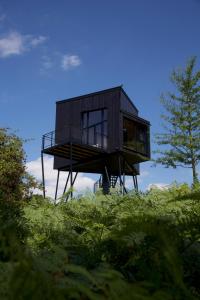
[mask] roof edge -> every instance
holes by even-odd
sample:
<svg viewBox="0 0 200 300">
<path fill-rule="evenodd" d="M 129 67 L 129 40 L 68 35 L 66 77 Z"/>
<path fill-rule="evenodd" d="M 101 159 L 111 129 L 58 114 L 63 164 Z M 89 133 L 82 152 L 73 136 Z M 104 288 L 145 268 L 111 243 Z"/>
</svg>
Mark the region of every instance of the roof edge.
<svg viewBox="0 0 200 300">
<path fill-rule="evenodd" d="M 56 104 L 59 104 L 72 101 L 79 100 L 86 97 L 90 97 L 94 96 L 98 94 L 101 94 L 109 92 L 115 90 L 123 90 L 122 87 L 122 85 L 114 87 L 111 88 L 98 91 L 91 93 L 86 94 L 74 97 L 69 98 L 62 100 L 60 100 L 56 101 Z M 129 100 L 131 101 L 130 98 Z"/>
<path fill-rule="evenodd" d="M 126 116 L 133 119 L 140 121 L 150 126 L 151 126 L 151 123 L 147 120 L 136 115 L 134 115 L 124 110 L 119 110 L 124 114 L 125 118 Z"/>
<path fill-rule="evenodd" d="M 123 93 L 127 98 L 130 103 L 134 108 L 137 112 L 138 114 L 139 112 L 139 111 L 130 98 L 121 86 L 121 90 Z"/>
</svg>

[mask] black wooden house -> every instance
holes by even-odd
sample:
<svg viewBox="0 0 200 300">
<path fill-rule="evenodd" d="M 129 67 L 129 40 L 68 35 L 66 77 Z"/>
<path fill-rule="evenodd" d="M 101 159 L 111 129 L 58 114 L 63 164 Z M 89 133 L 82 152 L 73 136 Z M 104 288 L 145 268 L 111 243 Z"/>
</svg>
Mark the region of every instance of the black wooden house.
<svg viewBox="0 0 200 300">
<path fill-rule="evenodd" d="M 78 172 L 95 173 L 101 174 L 100 180 L 95 185 L 103 188 L 104 193 L 108 193 L 110 188 L 115 186 L 118 180 L 121 187 L 122 192 L 126 192 L 125 183 L 125 175 L 132 175 L 134 186 L 137 190 L 137 175 L 139 175 L 139 163 L 146 161 L 150 159 L 150 122 L 139 117 L 137 109 L 121 86 L 93 93 L 56 102 L 56 119 L 55 130 L 44 135 L 42 141 L 42 165 L 43 175 L 44 197 L 45 195 L 45 188 L 43 154 L 54 155 L 54 169 L 58 169 L 58 174 L 55 198 L 57 195 L 57 191 L 60 171 L 69 171 L 64 191 L 65 192 L 68 182 L 73 186 Z"/>
</svg>

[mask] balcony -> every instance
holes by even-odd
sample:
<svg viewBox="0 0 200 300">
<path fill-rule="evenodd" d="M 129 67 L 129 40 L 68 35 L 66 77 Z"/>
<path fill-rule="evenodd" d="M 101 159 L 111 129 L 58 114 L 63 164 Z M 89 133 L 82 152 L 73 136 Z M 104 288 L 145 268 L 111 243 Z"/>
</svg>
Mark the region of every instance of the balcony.
<svg viewBox="0 0 200 300">
<path fill-rule="evenodd" d="M 85 138 L 85 132 L 83 136 L 81 128 L 70 126 L 67 127 L 64 127 L 60 130 L 52 131 L 47 133 L 43 135 L 42 140 L 42 151 L 43 153 L 52 155 L 68 159 L 71 159 L 75 161 L 79 161 L 83 159 L 88 159 L 105 152 L 105 143 L 101 144 L 102 143 L 97 143 L 98 141 L 95 134 L 95 129 L 94 132 L 94 136 L 90 136 L 89 140 Z M 99 134 L 98 137 L 101 140 L 107 140 L 107 136 L 103 135 L 99 137 Z"/>
</svg>

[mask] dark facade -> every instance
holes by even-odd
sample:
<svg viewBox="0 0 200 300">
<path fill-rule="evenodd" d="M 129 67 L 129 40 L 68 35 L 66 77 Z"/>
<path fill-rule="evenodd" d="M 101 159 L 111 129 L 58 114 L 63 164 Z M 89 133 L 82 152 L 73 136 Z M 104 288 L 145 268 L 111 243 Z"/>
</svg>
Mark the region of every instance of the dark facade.
<svg viewBox="0 0 200 300">
<path fill-rule="evenodd" d="M 124 175 L 132 175 L 134 176 L 139 174 L 139 163 L 146 161 L 150 159 L 150 123 L 138 116 L 138 111 L 121 86 L 114 88 L 56 102 L 56 118 L 55 131 L 47 134 L 43 136 L 43 146 L 42 153 L 54 155 L 54 169 L 64 171 L 83 172 L 104 174 L 106 166 L 108 178 L 113 175 L 119 176 L 119 167 L 123 170 Z M 121 157 L 121 161 L 119 166 L 119 157 Z"/>
</svg>

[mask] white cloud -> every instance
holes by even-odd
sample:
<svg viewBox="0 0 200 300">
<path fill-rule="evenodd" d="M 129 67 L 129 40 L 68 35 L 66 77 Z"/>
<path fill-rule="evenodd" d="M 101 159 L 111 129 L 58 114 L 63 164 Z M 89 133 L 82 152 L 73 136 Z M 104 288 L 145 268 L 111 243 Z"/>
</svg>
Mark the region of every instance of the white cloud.
<svg viewBox="0 0 200 300">
<path fill-rule="evenodd" d="M 5 37 L 1 39 L 0 40 L 0 57 L 7 57 L 13 55 L 18 55 L 24 52 L 25 50 L 24 44 L 24 40 L 23 36 L 16 32 L 12 32 Z"/>
<path fill-rule="evenodd" d="M 162 183 L 152 183 L 154 184 L 149 184 L 147 188 L 147 190 L 155 189 L 164 190 L 169 189 L 171 185 L 170 184 Z"/>
<path fill-rule="evenodd" d="M 47 37 L 43 36 L 38 36 L 40 37 L 36 37 L 31 40 L 30 43 L 33 47 L 35 47 L 43 43 L 47 40 Z"/>
<path fill-rule="evenodd" d="M 81 63 L 81 61 L 79 57 L 80 56 L 74 55 L 63 55 L 62 59 L 61 66 L 64 70 L 68 70 L 72 68 L 78 67 Z"/>
<path fill-rule="evenodd" d="M 53 170 L 53 157 L 48 156 L 44 156 L 45 181 L 46 189 L 46 195 L 54 198 L 56 185 L 57 175 L 57 170 Z M 82 173 L 79 173 L 77 177 L 74 187 L 75 191 L 78 192 L 83 192 L 88 189 L 93 189 L 93 186 L 95 181 L 91 178 L 86 176 Z M 40 181 L 42 180 L 41 161 L 40 157 L 38 159 L 31 161 L 26 164 L 27 168 L 27 171 L 34 176 Z M 62 195 L 66 180 L 68 173 L 69 172 L 60 172 L 59 186 L 58 191 L 58 196 Z"/>
<path fill-rule="evenodd" d="M 149 172 L 147 171 L 142 171 L 140 175 L 140 177 L 147 177 L 149 174 Z"/>
<path fill-rule="evenodd" d="M 20 55 L 24 53 L 25 51 L 29 50 L 34 47 L 38 46 L 40 44 L 45 42 L 47 38 L 43 37 L 44 36 L 34 37 L 30 35 L 23 35 L 18 32 L 14 31 L 8 34 L 2 38 L 0 40 L 0 57 L 5 58 L 14 55 Z"/>
</svg>

